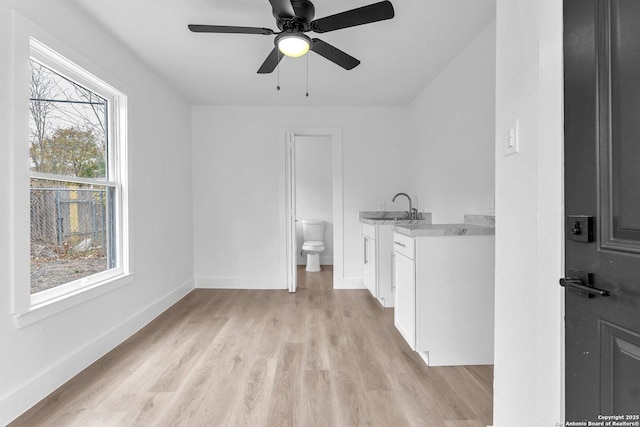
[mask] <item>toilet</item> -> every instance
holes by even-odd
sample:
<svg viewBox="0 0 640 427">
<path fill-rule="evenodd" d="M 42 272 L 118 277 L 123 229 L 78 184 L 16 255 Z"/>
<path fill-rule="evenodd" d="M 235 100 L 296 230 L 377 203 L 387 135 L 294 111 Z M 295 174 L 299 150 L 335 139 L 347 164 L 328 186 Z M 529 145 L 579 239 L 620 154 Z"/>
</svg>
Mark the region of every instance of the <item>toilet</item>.
<svg viewBox="0 0 640 427">
<path fill-rule="evenodd" d="M 307 252 L 307 261 L 305 270 L 308 272 L 317 272 L 321 271 L 319 258 L 319 254 L 325 250 L 324 242 L 325 222 L 317 220 L 301 220 L 302 226 L 303 240 L 302 251 Z"/>
</svg>

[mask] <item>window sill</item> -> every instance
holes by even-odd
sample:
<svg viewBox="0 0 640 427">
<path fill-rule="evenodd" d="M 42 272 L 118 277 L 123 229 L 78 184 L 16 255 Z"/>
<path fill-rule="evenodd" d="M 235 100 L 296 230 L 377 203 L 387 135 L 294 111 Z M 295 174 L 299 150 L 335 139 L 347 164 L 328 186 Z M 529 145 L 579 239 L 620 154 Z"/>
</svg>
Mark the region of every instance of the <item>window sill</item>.
<svg viewBox="0 0 640 427">
<path fill-rule="evenodd" d="M 14 319 L 17 327 L 22 328 L 60 313 L 85 302 L 110 292 L 123 286 L 133 282 L 133 273 L 129 273 L 96 284 L 61 296 L 36 305 L 32 305 L 28 311 L 14 314 Z"/>
</svg>

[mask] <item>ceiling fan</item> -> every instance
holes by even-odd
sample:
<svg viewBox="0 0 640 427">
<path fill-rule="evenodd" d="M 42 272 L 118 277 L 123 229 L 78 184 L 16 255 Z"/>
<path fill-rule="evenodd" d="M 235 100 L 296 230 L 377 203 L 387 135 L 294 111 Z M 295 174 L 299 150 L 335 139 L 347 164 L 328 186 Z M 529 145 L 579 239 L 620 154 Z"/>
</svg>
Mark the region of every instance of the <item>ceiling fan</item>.
<svg viewBox="0 0 640 427">
<path fill-rule="evenodd" d="M 276 35 L 274 42 L 275 46 L 259 69 L 257 73 L 264 74 L 273 72 L 284 55 L 292 57 L 302 56 L 311 50 L 349 71 L 358 65 L 360 61 L 337 48 L 317 38 L 311 38 L 303 33 L 307 32 L 324 33 L 345 28 L 352 27 L 394 18 L 394 10 L 390 1 L 383 1 L 314 20 L 315 6 L 308 0 L 270 0 L 277 26 L 282 31 L 276 32 L 267 28 L 213 25 L 187 25 L 190 30 L 197 33 L 232 33 L 241 34 Z"/>
</svg>

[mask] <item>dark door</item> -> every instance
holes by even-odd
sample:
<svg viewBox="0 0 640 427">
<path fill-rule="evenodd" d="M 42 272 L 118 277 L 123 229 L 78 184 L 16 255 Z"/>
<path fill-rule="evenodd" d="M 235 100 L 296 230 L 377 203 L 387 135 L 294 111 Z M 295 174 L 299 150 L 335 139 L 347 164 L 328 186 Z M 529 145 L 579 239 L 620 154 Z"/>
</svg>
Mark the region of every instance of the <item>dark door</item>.
<svg viewBox="0 0 640 427">
<path fill-rule="evenodd" d="M 599 414 L 629 416 L 628 421 L 637 421 L 640 413 L 640 0 L 564 0 L 565 136 L 566 277 L 571 280 L 564 280 L 566 308 L 565 324 L 566 338 L 566 421 L 598 421 Z M 585 291 L 580 285 L 596 288 Z"/>
</svg>

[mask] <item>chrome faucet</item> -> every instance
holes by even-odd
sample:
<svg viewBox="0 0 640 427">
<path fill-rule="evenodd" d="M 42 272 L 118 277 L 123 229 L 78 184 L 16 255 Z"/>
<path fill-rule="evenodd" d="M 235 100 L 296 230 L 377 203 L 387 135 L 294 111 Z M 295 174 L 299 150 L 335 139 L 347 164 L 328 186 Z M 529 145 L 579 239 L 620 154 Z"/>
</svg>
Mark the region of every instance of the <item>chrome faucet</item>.
<svg viewBox="0 0 640 427">
<path fill-rule="evenodd" d="M 409 210 L 407 213 L 410 219 L 417 219 L 417 209 L 412 207 L 412 201 L 409 195 L 401 192 L 402 193 L 398 193 L 393 197 L 392 202 L 396 202 L 395 201 L 398 196 L 404 196 L 408 199 L 409 205 Z"/>
</svg>

